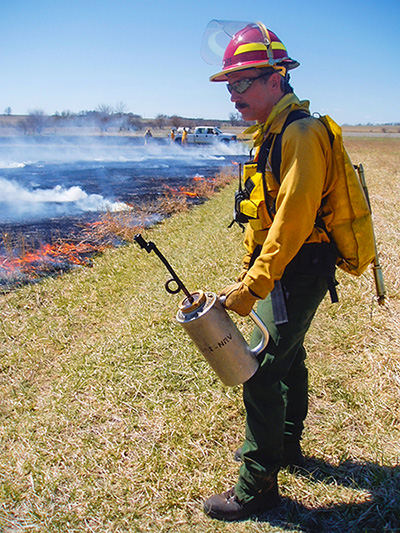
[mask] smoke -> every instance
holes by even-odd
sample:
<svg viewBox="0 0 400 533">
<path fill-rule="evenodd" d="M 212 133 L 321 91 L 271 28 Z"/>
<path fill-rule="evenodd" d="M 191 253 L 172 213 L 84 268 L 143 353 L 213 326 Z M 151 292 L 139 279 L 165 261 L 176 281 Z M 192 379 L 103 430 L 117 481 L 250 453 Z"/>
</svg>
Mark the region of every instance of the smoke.
<svg viewBox="0 0 400 533">
<path fill-rule="evenodd" d="M 126 211 L 132 209 L 128 205 L 122 202 L 113 202 L 98 194 L 88 194 L 78 186 L 72 186 L 66 189 L 61 185 L 57 185 L 50 189 L 43 188 L 31 189 L 26 188 L 15 182 L 0 178 L 0 185 L 1 195 L 0 204 L 1 208 L 0 215 L 0 222 L 20 221 L 37 219 L 76 215 L 86 212 L 107 211 L 115 212 L 118 211 Z"/>
<path fill-rule="evenodd" d="M 154 140 L 145 145 L 143 138 L 121 137 L 100 137 L 81 136 L 72 138 L 48 137 L 32 138 L 10 137 L 0 142 L 0 223 L 26 222 L 78 215 L 90 212 L 123 211 L 132 209 L 129 204 L 140 196 L 145 196 L 147 190 L 153 194 L 162 188 L 163 179 L 188 180 L 207 167 L 211 173 L 228 164 L 237 156 L 243 156 L 247 150 L 243 143 L 224 144 L 220 143 L 199 147 L 183 147 L 166 139 Z"/>
<path fill-rule="evenodd" d="M 249 152 L 247 146 L 242 142 L 227 144 L 216 142 L 210 145 L 183 147 L 179 144 L 169 142 L 167 138 L 155 139 L 145 145 L 143 139 L 139 137 L 111 137 L 87 136 L 83 135 L 78 137 L 47 137 L 31 138 L 11 137 L 0 142 L 0 169 L 15 168 L 41 162 L 45 164 L 95 161 L 100 162 L 130 162 L 150 160 L 154 158 L 182 160 L 199 160 L 216 157 L 223 158 L 227 156 L 245 155 Z"/>
</svg>

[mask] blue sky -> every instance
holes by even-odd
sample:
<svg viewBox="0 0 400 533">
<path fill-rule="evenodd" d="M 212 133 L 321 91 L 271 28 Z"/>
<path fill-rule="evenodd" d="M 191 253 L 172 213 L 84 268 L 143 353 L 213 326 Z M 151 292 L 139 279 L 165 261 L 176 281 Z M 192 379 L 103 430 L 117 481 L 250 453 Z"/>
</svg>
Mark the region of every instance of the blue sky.
<svg viewBox="0 0 400 533">
<path fill-rule="evenodd" d="M 382 123 L 400 121 L 399 89 L 400 85 L 399 54 L 400 0 L 303 0 L 266 1 L 212 0 L 2 0 L 0 11 L 0 114 L 9 106 L 14 114 L 23 114 L 35 109 L 41 109 L 47 113 L 96 109 L 100 105 L 115 106 L 122 101 L 128 111 L 150 118 L 160 114 L 205 118 L 227 118 L 234 109 L 224 84 L 210 83 L 207 78 L 220 69 L 204 63 L 200 55 L 202 34 L 210 19 L 261 21 L 278 35 L 285 44 L 291 56 L 301 62 L 301 66 L 292 73 L 292 85 L 300 99 L 310 99 L 312 112 L 329 113 L 338 123 Z"/>
</svg>

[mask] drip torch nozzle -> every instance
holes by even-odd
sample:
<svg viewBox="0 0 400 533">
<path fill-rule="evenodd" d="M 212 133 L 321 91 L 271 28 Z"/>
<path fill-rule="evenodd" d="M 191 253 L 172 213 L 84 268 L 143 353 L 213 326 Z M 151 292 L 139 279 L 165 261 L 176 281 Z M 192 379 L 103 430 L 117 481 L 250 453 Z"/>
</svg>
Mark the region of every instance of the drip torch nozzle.
<svg viewBox="0 0 400 533">
<path fill-rule="evenodd" d="M 194 299 L 183 283 L 177 275 L 167 260 L 159 250 L 155 244 L 151 241 L 147 242 L 140 234 L 136 234 L 134 237 L 135 242 L 143 249 L 144 249 L 149 253 L 152 251 L 154 251 L 164 264 L 172 276 L 172 279 L 168 280 L 165 284 L 166 289 L 170 294 L 174 294 L 178 293 L 182 290 L 184 292 L 190 303 L 194 303 Z M 176 283 L 177 287 L 175 288 L 171 288 L 171 283 Z"/>
</svg>

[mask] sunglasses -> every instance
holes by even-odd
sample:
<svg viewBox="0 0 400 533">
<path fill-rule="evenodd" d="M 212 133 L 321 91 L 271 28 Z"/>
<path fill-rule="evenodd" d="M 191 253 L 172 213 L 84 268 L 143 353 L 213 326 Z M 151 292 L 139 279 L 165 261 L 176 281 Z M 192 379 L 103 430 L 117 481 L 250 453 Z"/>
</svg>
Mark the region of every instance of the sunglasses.
<svg viewBox="0 0 400 533">
<path fill-rule="evenodd" d="M 232 83 L 228 83 L 227 85 L 227 89 L 231 95 L 233 91 L 234 91 L 240 94 L 244 93 L 253 83 L 256 80 L 263 77 L 271 76 L 274 73 L 265 73 L 253 78 L 245 78 Z"/>
</svg>

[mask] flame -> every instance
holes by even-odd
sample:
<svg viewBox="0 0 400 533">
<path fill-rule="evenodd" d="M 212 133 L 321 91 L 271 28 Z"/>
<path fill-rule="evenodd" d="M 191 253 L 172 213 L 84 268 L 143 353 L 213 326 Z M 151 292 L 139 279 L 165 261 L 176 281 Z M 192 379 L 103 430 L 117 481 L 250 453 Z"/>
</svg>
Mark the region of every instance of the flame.
<svg viewBox="0 0 400 533">
<path fill-rule="evenodd" d="M 85 224 L 89 227 L 96 227 L 101 225 L 105 223 L 103 222 L 105 221 L 99 220 L 98 221 L 92 222 Z"/>
<path fill-rule="evenodd" d="M 197 197 L 197 193 L 183 187 L 182 186 L 177 189 L 171 187 L 167 185 L 166 185 L 163 187 L 171 193 L 171 194 L 180 195 L 184 195 L 190 197 Z"/>
<path fill-rule="evenodd" d="M 172 194 L 179 195 L 184 195 L 193 198 L 197 198 L 201 196 L 202 184 L 212 183 L 216 181 L 214 177 L 206 178 L 203 176 L 196 175 L 192 178 L 195 183 L 192 189 L 188 189 L 182 186 L 177 189 L 167 185 L 163 185 L 165 189 Z"/>
<path fill-rule="evenodd" d="M 179 192 L 180 190 L 180 193 L 190 197 L 197 197 L 197 195 L 196 193 L 186 189 L 184 187 L 180 187 Z"/>
<path fill-rule="evenodd" d="M 22 282 L 27 282 L 56 273 L 60 273 L 74 266 L 90 266 L 91 258 L 94 254 L 102 252 L 108 247 L 116 243 L 110 240 L 109 223 L 106 219 L 101 219 L 86 223 L 81 234 L 82 241 L 78 243 L 59 241 L 53 244 L 47 243 L 40 246 L 33 250 L 27 250 L 25 244 L 22 251 L 18 247 L 18 242 L 7 234 L 3 234 L 3 245 L 0 254 L 0 286 L 12 286 Z M 194 198 L 208 198 L 208 189 L 212 190 L 217 180 L 212 177 L 205 177 L 196 175 L 192 178 L 193 182 L 188 189 L 182 186 L 177 188 L 165 185 L 164 189 L 173 195 Z"/>
<path fill-rule="evenodd" d="M 7 256 L 0 257 L 0 266 L 6 273 L 11 274 L 18 271 L 29 276 L 32 276 L 53 270 L 62 265 L 87 265 L 91 262 L 85 256 L 95 254 L 93 253 L 104 251 L 105 246 L 99 245 L 96 246 L 86 242 L 81 242 L 77 244 L 65 242 L 51 244 L 48 243 L 40 246 L 38 250 L 31 252 L 26 252 L 19 257 Z"/>
</svg>

